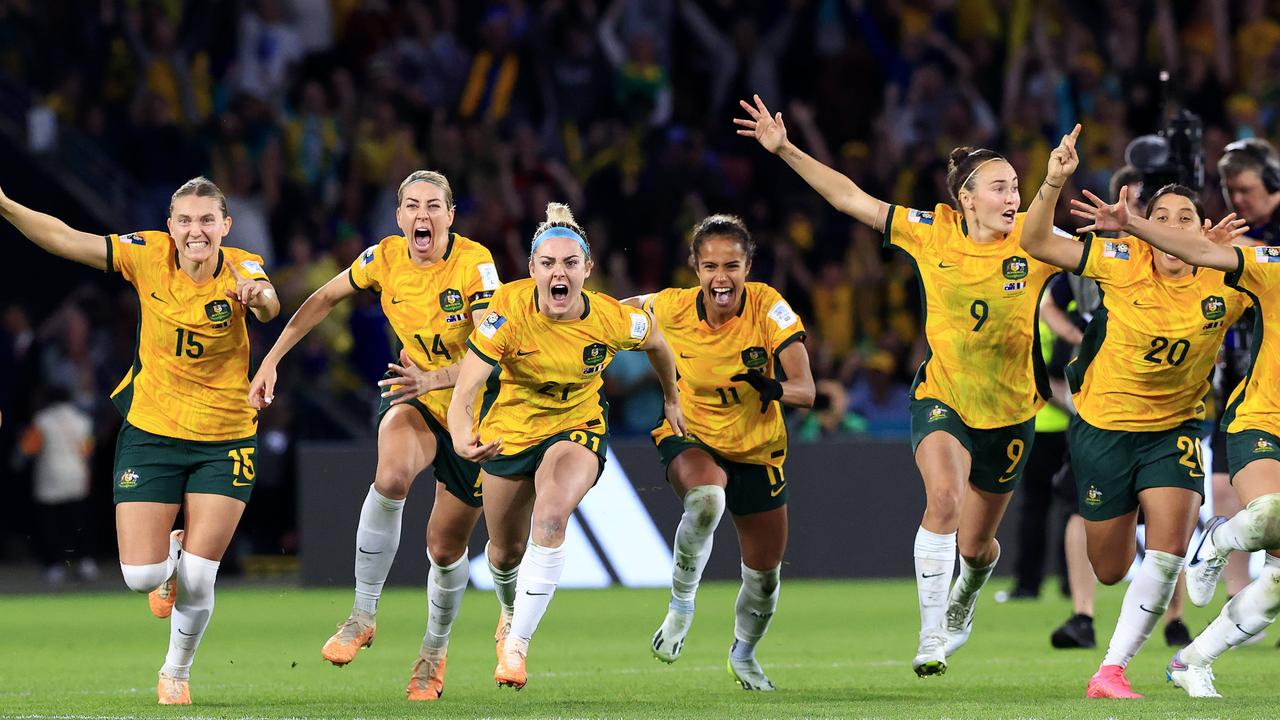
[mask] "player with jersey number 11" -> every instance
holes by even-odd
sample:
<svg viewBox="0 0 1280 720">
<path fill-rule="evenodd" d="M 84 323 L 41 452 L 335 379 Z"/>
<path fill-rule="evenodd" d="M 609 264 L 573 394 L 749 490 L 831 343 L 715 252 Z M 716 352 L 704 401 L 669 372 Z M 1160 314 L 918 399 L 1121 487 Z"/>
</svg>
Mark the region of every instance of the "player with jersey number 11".
<svg viewBox="0 0 1280 720">
<path fill-rule="evenodd" d="M 926 490 L 926 508 L 915 538 L 914 555 L 921 625 L 913 669 L 921 678 L 945 673 L 949 657 L 969 640 L 978 595 L 993 571 L 1001 550 L 994 536 L 1025 467 L 1034 435 L 1034 417 L 1051 393 L 1038 338 L 1039 297 L 1057 268 L 1026 256 L 1017 243 L 1023 226 L 1016 170 L 1004 157 L 988 149 L 958 148 L 951 152 L 947 181 L 951 203 L 938 203 L 930 212 L 893 205 L 869 195 L 852 180 L 806 154 L 789 141 L 781 113 L 772 114 L 758 95 L 752 103 L 740 102 L 748 117 L 735 119 L 739 135 L 756 139 L 767 151 L 776 154 L 837 209 L 884 234 L 884 243 L 904 251 L 916 268 L 923 297 L 927 354 L 910 392 L 912 449 Z M 951 585 L 957 549 L 961 558 L 961 576 Z"/>
<path fill-rule="evenodd" d="M 529 267 L 531 278 L 503 285 L 493 296 L 488 315 L 470 337 L 448 412 L 449 430 L 459 456 L 480 463 L 490 562 L 501 571 L 520 567 L 510 631 L 499 643 L 496 683 L 521 688 L 527 682 L 526 661 L 530 639 L 551 600 L 563 570 L 565 534 L 571 514 L 598 479 L 604 467 L 608 437 L 608 406 L 603 395 L 601 374 L 620 350 L 646 350 L 662 384 L 665 417 L 681 436 L 685 433 L 672 352 L 646 311 L 626 307 L 610 296 L 581 289 L 592 268 L 589 243 L 566 205 L 551 202 L 531 244 Z M 476 395 L 496 366 L 497 372 L 478 404 Z"/>
<path fill-rule="evenodd" d="M 58 219 L 25 207 L 0 193 L 0 214 L 34 243 L 50 253 L 119 275 L 135 287 L 141 307 L 135 360 L 111 398 L 125 419 L 117 443 L 113 473 L 117 536 L 122 574 L 131 590 L 148 593 L 153 615 L 170 618 L 170 648 L 158 676 L 158 704 L 190 704 L 189 671 L 213 610 L 215 582 L 220 563 L 242 515 L 254 485 L 257 415 L 247 402 L 249 363 L 248 315 L 267 323 L 279 313 L 279 302 L 257 255 L 221 244 L 233 226 L 223 194 L 212 181 L 198 176 L 182 185 L 171 196 L 167 231 L 148 231 L 101 236 L 74 230 Z M 179 510 L 185 508 L 184 530 L 172 530 Z"/>
</svg>

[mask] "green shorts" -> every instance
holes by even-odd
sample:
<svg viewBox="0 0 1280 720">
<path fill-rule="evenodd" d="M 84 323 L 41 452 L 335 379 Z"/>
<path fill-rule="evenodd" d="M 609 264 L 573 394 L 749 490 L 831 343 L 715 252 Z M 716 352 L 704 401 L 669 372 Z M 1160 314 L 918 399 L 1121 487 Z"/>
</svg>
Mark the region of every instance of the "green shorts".
<svg viewBox="0 0 1280 720">
<path fill-rule="evenodd" d="M 657 448 L 664 468 L 669 468 L 671 462 L 684 451 L 697 448 L 705 451 L 725 473 L 728 481 L 725 490 L 726 506 L 732 514 L 740 516 L 772 510 L 786 505 L 789 496 L 788 485 L 782 469 L 762 464 L 735 462 L 724 458 L 712 448 L 696 438 L 669 436 L 658 443 Z"/>
<path fill-rule="evenodd" d="M 914 453 L 923 439 L 934 431 L 946 432 L 954 437 L 969 451 L 971 458 L 970 483 L 980 490 L 995 493 L 1007 493 L 1013 491 L 1021 477 L 1027 464 L 1035 434 L 1034 417 L 1018 424 L 992 429 L 975 429 L 968 426 L 952 408 L 937 400 L 925 398 L 914 400 L 910 403 L 912 449 Z"/>
<path fill-rule="evenodd" d="M 464 459 L 456 454 L 451 437 L 419 399 L 415 398 L 406 403 L 418 411 L 435 437 L 436 445 L 436 454 L 431 463 L 436 480 L 444 485 L 450 493 L 466 505 L 476 508 L 482 507 L 482 489 L 479 475 L 480 465 Z M 390 399 L 384 397 L 380 402 L 377 415 L 379 425 L 391 406 Z"/>
<path fill-rule="evenodd" d="M 1266 459 L 1280 460 L 1280 438 L 1264 431 L 1247 429 L 1227 434 L 1227 449 L 1229 474 L 1232 478 L 1247 465 L 1255 460 Z"/>
<path fill-rule="evenodd" d="M 601 435 L 586 430 L 576 429 L 555 434 L 532 446 L 512 455 L 499 455 L 485 462 L 482 470 L 491 475 L 508 478 L 515 477 L 524 477 L 533 478 L 546 452 L 557 442 L 566 441 L 582 445 L 596 454 L 598 461 L 596 481 L 603 472 L 607 451 L 608 434 Z"/>
<path fill-rule="evenodd" d="M 1203 497 L 1205 478 L 1201 454 L 1201 422 L 1190 420 L 1175 428 L 1150 432 L 1105 430 L 1093 426 L 1078 416 L 1073 416 L 1069 428 L 1069 443 L 1080 513 L 1086 520 L 1099 521 L 1121 516 L 1138 508 L 1138 493 L 1146 488 L 1165 487 L 1183 488 L 1197 492 Z"/>
<path fill-rule="evenodd" d="M 256 475 L 255 462 L 257 435 L 231 441 L 192 441 L 157 435 L 141 430 L 126 421 L 118 434 L 113 473 L 114 502 L 152 502 L 180 504 L 185 493 L 219 494 L 248 502 Z"/>
</svg>

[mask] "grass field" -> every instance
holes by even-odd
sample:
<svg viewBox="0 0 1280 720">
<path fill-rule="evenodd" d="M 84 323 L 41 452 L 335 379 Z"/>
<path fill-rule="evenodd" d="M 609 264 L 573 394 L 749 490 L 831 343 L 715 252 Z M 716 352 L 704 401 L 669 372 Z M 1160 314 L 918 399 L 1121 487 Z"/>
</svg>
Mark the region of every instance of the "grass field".
<svg viewBox="0 0 1280 720">
<path fill-rule="evenodd" d="M 997 579 L 981 601 L 974 637 L 942 678 L 917 679 L 909 668 L 918 623 L 914 589 L 908 582 L 784 582 L 779 613 L 758 655 L 780 691 L 770 694 L 741 692 L 725 671 L 736 585 L 711 582 L 700 593 L 697 619 L 680 662 L 670 667 L 649 658 L 648 639 L 665 610 L 665 590 L 560 591 L 533 642 L 528 686 L 521 692 L 494 688 L 492 630 L 497 608 L 491 593 L 469 592 L 453 635 L 444 700 L 430 704 L 405 702 L 404 688 L 423 633 L 425 595 L 409 588 L 390 591 L 382 599 L 377 642 L 346 669 L 331 667 L 319 658 L 319 647 L 350 607 L 349 590 L 233 589 L 219 591 L 216 613 L 193 670 L 193 709 L 156 707 L 155 676 L 167 646 L 168 622 L 150 618 L 144 598 L 125 592 L 88 595 L 7 596 L 0 599 L 0 717 L 451 717 L 583 717 L 1096 718 L 1273 718 L 1280 714 L 1276 689 L 1280 652 L 1268 643 L 1231 652 L 1217 664 L 1222 701 L 1193 701 L 1164 681 L 1163 668 L 1170 654 L 1158 633 L 1129 668 L 1134 689 L 1148 696 L 1140 701 L 1086 701 L 1084 688 L 1103 652 L 1051 650 L 1047 634 L 1069 613 L 1069 603 L 1057 597 L 999 605 L 990 596 L 1008 581 Z M 1098 628 L 1102 645 L 1119 608 L 1123 586 L 1100 592 Z M 1193 631 L 1205 627 L 1217 606 L 1188 614 Z"/>
</svg>

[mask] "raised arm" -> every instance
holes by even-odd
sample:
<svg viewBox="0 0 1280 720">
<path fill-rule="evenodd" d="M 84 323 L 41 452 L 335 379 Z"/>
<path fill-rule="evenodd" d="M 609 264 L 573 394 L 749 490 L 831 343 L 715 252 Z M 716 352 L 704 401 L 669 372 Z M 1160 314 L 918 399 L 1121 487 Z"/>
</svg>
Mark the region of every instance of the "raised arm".
<svg viewBox="0 0 1280 720">
<path fill-rule="evenodd" d="M 75 230 L 58 218 L 30 209 L 11 199 L 0 189 L 0 215 L 31 241 L 49 253 L 99 269 L 111 272 L 113 268 L 107 266 L 107 246 L 103 236 Z"/>
<path fill-rule="evenodd" d="M 1081 231 L 1123 231 L 1140 238 L 1162 251 L 1173 255 L 1192 265 L 1211 268 L 1232 273 L 1240 268 L 1237 253 L 1230 243 L 1248 230 L 1243 221 L 1232 213 L 1211 227 L 1207 219 L 1201 231 L 1191 231 L 1165 226 L 1145 218 L 1135 216 L 1127 210 L 1127 186 L 1121 188 L 1117 202 L 1109 205 L 1087 189 L 1083 193 L 1089 202 L 1072 199 L 1072 214 L 1092 221 Z"/>
<path fill-rule="evenodd" d="M 277 367 L 281 359 L 320 322 L 325 319 L 339 302 L 355 294 L 356 289 L 349 279 L 350 270 L 344 270 L 312 294 L 302 305 L 290 320 L 260 365 L 251 382 L 249 393 L 249 404 L 256 409 L 263 409 L 272 402 L 277 375 Z"/>
<path fill-rule="evenodd" d="M 650 363 L 658 375 L 664 397 L 664 414 L 676 435 L 683 437 L 687 431 L 682 412 L 673 352 L 650 313 L 649 319 L 652 329 L 645 342 L 637 348 L 646 351 Z"/>
<path fill-rule="evenodd" d="M 1054 212 L 1062 188 L 1078 166 L 1079 160 L 1075 145 L 1081 127 L 1078 123 L 1069 134 L 1063 136 L 1059 145 L 1051 153 L 1046 177 L 1027 212 L 1020 238 L 1020 246 L 1034 258 L 1070 271 L 1078 269 L 1082 263 L 1084 247 L 1082 243 L 1054 231 L 1053 222 Z"/>
<path fill-rule="evenodd" d="M 760 97 L 754 95 L 754 105 L 740 100 L 741 107 L 747 112 L 748 118 L 735 118 L 734 123 L 739 126 L 738 135 L 755 138 L 765 149 L 781 158 L 814 189 L 836 209 L 880 231 L 884 228 L 889 208 L 888 204 L 870 195 L 857 186 L 850 178 L 818 161 L 789 142 L 781 113 L 771 114 Z"/>
<path fill-rule="evenodd" d="M 502 439 L 498 438 L 487 444 L 481 444 L 475 425 L 477 407 L 476 400 L 480 390 L 493 368 L 474 351 L 468 351 L 459 364 L 459 371 L 447 415 L 449 429 L 456 453 L 465 459 L 481 463 L 500 453 Z"/>
</svg>

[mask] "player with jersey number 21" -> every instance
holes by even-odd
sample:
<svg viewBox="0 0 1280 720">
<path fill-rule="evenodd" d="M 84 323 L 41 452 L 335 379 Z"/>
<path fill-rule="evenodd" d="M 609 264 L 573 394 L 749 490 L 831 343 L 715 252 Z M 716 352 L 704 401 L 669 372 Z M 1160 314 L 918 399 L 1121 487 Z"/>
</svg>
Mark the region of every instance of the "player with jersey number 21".
<svg viewBox="0 0 1280 720">
<path fill-rule="evenodd" d="M 123 579 L 132 590 L 148 593 L 153 614 L 171 618 L 169 651 L 159 674 L 157 697 L 159 704 L 190 704 L 189 676 L 194 656 L 212 615 L 216 574 L 252 491 L 255 476 L 256 414 L 246 401 L 250 357 L 247 315 L 267 323 L 279 313 L 279 302 L 257 255 L 221 244 L 233 226 L 223 193 L 210 181 L 200 176 L 181 185 L 171 197 L 167 231 L 146 231 L 102 236 L 74 230 L 58 219 L 25 207 L 0 193 L 0 214 L 35 244 L 55 255 L 120 275 L 136 289 L 140 305 L 140 324 L 134 363 L 111 397 L 125 419 L 117 443 L 113 475 L 117 535 Z M 185 506 L 184 530 L 172 530 L 179 511 Z"/>
<path fill-rule="evenodd" d="M 449 429 L 459 456 L 483 464 L 481 473 L 490 562 L 501 571 L 520 566 L 510 633 L 500 641 L 496 682 L 521 689 L 527 681 L 526 660 L 530 639 L 548 607 L 565 565 L 563 544 L 570 516 L 601 474 L 607 453 L 608 407 L 602 392 L 602 373 L 618 351 L 646 350 L 664 389 L 664 416 L 680 436 L 685 432 L 672 352 L 646 311 L 626 307 L 613 297 L 581 289 L 592 268 L 589 243 L 566 205 L 552 202 L 531 243 L 529 278 L 504 285 L 493 296 L 489 314 L 470 337 L 448 413 Z M 496 365 L 499 371 L 478 404 L 476 395 Z"/>
</svg>

